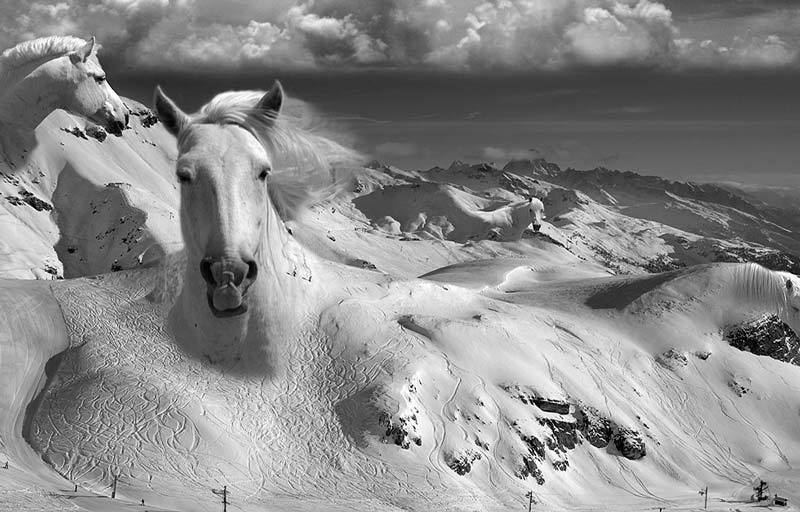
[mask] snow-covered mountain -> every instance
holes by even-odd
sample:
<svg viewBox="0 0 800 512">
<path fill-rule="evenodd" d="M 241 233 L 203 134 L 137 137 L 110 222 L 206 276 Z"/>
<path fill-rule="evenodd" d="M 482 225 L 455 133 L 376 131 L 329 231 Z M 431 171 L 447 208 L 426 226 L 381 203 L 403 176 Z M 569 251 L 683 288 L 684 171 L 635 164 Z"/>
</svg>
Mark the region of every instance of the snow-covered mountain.
<svg viewBox="0 0 800 512">
<path fill-rule="evenodd" d="M 0 164 L 0 266 L 0 277 L 51 279 L 95 274 L 157 262 L 165 253 L 181 248 L 181 239 L 176 217 L 178 196 L 172 168 L 175 153 L 174 142 L 147 108 L 131 100 L 125 100 L 131 112 L 130 127 L 115 137 L 82 119 L 59 110 L 48 116 L 36 130 L 35 146 L 6 150 L 6 158 Z"/>
<path fill-rule="evenodd" d="M 736 287 L 737 267 L 713 262 L 758 260 L 769 266 L 797 272 L 798 233 L 788 209 L 722 187 L 678 183 L 613 171 L 566 171 L 544 161 L 467 165 L 411 171 L 374 163 L 354 173 L 351 190 L 286 226 L 305 249 L 316 292 L 308 298 L 308 314 L 275 349 L 276 371 L 259 367 L 260 353 L 233 354 L 234 366 L 223 367 L 182 350 L 164 327 L 172 304 L 168 284 L 180 253 L 172 138 L 142 113 L 121 137 L 83 138 L 70 117 L 60 113 L 40 128 L 41 184 L 33 174 L 8 172 L 1 199 L 17 224 L 0 223 L 12 256 L 3 264 L 52 265 L 57 275 L 94 277 L 53 281 L 0 280 L 0 410 L 0 465 L 8 458 L 9 470 L 0 469 L 0 499 L 19 510 L 130 510 L 144 500 L 146 510 L 219 511 L 217 489 L 227 485 L 233 510 L 524 510 L 531 491 L 538 507 L 553 510 L 697 509 L 699 489 L 710 486 L 709 510 L 749 509 L 753 482 L 764 477 L 775 491 L 800 502 L 800 436 L 796 427 L 800 382 L 796 342 L 775 319 L 740 327 L 768 310 Z M 547 216 L 540 231 L 526 230 L 519 240 L 504 241 L 488 218 L 510 203 L 524 202 L 530 195 L 543 199 Z M 117 475 L 117 500 L 106 498 Z M 169 265 L 148 265 L 170 253 Z"/>
</svg>

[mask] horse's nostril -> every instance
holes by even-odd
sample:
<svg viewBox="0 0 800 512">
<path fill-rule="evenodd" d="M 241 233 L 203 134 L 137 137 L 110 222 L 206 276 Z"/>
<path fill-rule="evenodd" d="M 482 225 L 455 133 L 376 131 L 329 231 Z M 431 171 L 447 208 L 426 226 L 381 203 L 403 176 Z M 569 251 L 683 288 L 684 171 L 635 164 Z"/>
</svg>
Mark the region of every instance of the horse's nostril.
<svg viewBox="0 0 800 512">
<path fill-rule="evenodd" d="M 258 272 L 258 270 L 257 265 L 255 261 L 250 260 L 246 262 L 248 266 L 248 272 L 246 276 L 246 278 L 252 281 L 256 279 Z"/>
<path fill-rule="evenodd" d="M 211 266 L 213 262 L 213 259 L 207 257 L 202 260 L 200 264 L 200 268 L 201 274 L 204 280 L 208 283 L 212 285 L 216 284 L 211 270 Z"/>
<path fill-rule="evenodd" d="M 124 127 L 126 127 L 130 124 L 129 123 L 130 116 L 128 112 L 125 112 L 124 117 L 125 121 L 124 123 Z"/>
<path fill-rule="evenodd" d="M 537 232 L 541 229 L 541 225 L 535 224 L 533 226 L 534 231 L 538 231 Z"/>
</svg>

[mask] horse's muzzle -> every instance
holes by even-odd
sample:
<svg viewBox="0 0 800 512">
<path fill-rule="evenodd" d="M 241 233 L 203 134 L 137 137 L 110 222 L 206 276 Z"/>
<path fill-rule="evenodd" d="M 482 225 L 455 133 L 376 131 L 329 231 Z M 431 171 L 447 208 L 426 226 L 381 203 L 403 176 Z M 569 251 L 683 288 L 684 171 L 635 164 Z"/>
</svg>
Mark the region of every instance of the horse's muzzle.
<svg viewBox="0 0 800 512">
<path fill-rule="evenodd" d="M 210 309 L 216 317 L 228 317 L 241 315 L 247 311 L 247 305 L 245 301 L 246 291 L 255 280 L 258 272 L 257 265 L 253 260 L 247 261 L 230 258 L 219 258 L 205 257 L 200 264 L 200 272 L 207 285 L 207 297 Z"/>
<path fill-rule="evenodd" d="M 104 107 L 100 109 L 88 118 L 93 122 L 100 125 L 109 133 L 116 136 L 121 136 L 123 131 L 128 128 L 130 116 L 128 109 L 126 108 L 117 115 L 112 107 L 108 105 L 104 105 Z"/>
</svg>

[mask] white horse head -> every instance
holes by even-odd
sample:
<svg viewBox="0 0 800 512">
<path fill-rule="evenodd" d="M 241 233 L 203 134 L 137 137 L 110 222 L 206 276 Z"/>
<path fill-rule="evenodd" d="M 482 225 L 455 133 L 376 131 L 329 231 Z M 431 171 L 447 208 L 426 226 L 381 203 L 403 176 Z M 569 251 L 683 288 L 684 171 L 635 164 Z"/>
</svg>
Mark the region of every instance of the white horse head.
<svg viewBox="0 0 800 512">
<path fill-rule="evenodd" d="M 155 107 L 165 127 L 177 137 L 179 155 L 176 167 L 177 178 L 181 185 L 181 225 L 187 252 L 200 261 L 199 272 L 206 283 L 208 306 L 216 317 L 238 316 L 247 311 L 246 296 L 248 289 L 258 276 L 257 252 L 263 241 L 267 210 L 264 206 L 269 200 L 266 182 L 274 164 L 267 149 L 249 129 L 240 123 L 223 124 L 195 122 L 185 114 L 158 88 L 155 95 Z M 268 122 L 277 118 L 283 103 L 283 88 L 277 82 L 252 108 L 251 115 Z"/>
<path fill-rule="evenodd" d="M 791 327 L 796 334 L 800 337 L 800 280 L 794 276 L 788 275 L 785 280 L 785 305 L 779 315 L 784 322 Z"/>
<path fill-rule="evenodd" d="M 531 222 L 534 231 L 538 232 L 541 228 L 544 217 L 545 219 L 544 210 L 544 205 L 540 199 L 534 197 L 530 197 L 529 200 L 528 209 L 530 214 Z"/>
<path fill-rule="evenodd" d="M 176 136 L 178 145 L 176 172 L 181 190 L 181 223 L 187 255 L 187 264 L 181 296 L 190 315 L 202 322 L 210 311 L 216 318 L 243 319 L 254 304 L 263 305 L 258 293 L 286 298 L 285 279 L 294 279 L 300 274 L 296 245 L 290 241 L 282 221 L 299 215 L 304 206 L 323 199 L 337 190 L 332 181 L 331 165 L 356 157 L 354 153 L 332 141 L 296 126 L 299 122 L 281 110 L 286 110 L 283 89 L 278 81 L 267 91 L 236 91 L 219 94 L 195 114 L 188 116 L 157 87 L 154 100 L 155 110 L 166 129 Z M 189 306 L 184 302 L 197 299 L 186 295 L 204 295 L 202 309 L 196 304 Z M 255 299 L 247 290 L 259 288 Z"/>
<path fill-rule="evenodd" d="M 89 120 L 102 126 L 112 133 L 119 134 L 128 123 L 129 113 L 122 101 L 109 84 L 104 71 L 97 57 L 98 46 L 93 36 L 87 41 L 72 37 L 48 37 L 25 42 L 5 51 L 0 59 L 1 83 L 4 89 L 0 95 L 4 103 L 35 94 L 40 99 L 45 92 L 54 98 L 55 104 L 47 106 L 52 110 L 60 108 Z M 24 102 L 20 107 L 25 108 Z"/>
<path fill-rule="evenodd" d="M 63 108 L 71 113 L 84 117 L 104 127 L 110 132 L 119 134 L 127 125 L 129 120 L 129 112 L 119 97 L 109 84 L 105 72 L 99 62 L 95 49 L 95 38 L 91 37 L 85 45 L 77 50 L 68 54 L 65 64 L 66 70 L 66 85 L 63 96 Z"/>
</svg>

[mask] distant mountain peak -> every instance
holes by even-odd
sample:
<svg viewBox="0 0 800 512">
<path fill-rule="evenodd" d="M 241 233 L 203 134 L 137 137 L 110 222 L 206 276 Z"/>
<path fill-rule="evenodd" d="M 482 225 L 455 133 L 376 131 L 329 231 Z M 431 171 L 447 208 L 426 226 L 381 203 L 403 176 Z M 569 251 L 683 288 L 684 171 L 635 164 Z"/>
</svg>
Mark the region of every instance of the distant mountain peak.
<svg viewBox="0 0 800 512">
<path fill-rule="evenodd" d="M 535 159 L 517 159 L 509 161 L 503 169 L 504 172 L 509 172 L 517 174 L 536 174 L 542 176 L 554 176 L 561 173 L 561 169 L 557 164 L 550 162 L 543 158 L 537 158 Z"/>
<path fill-rule="evenodd" d="M 454 160 L 450 165 L 447 170 L 450 171 L 457 171 L 469 166 L 465 163 L 459 160 Z"/>
<path fill-rule="evenodd" d="M 364 167 L 369 169 L 376 170 L 382 169 L 388 167 L 377 159 L 373 159 L 373 160 L 367 163 Z"/>
</svg>

